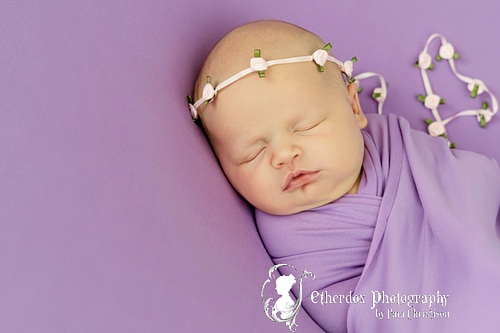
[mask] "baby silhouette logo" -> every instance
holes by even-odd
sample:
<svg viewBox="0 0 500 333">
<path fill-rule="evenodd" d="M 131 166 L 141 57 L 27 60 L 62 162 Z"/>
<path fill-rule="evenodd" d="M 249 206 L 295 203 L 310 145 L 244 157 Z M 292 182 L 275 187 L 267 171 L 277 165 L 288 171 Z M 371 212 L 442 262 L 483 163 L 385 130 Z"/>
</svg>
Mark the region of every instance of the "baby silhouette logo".
<svg viewBox="0 0 500 333">
<path fill-rule="evenodd" d="M 284 322 L 288 327 L 291 332 L 295 332 L 297 325 L 295 321 L 301 306 L 302 298 L 302 280 L 308 277 L 315 278 L 314 274 L 305 270 L 300 274 L 295 267 L 287 264 L 281 264 L 271 267 L 268 274 L 269 278 L 265 282 L 262 288 L 261 297 L 264 304 L 264 310 L 268 318 L 275 322 Z M 297 278 L 299 279 L 298 288 L 298 296 L 295 302 L 290 294 L 292 287 L 297 283 Z M 285 271 L 286 267 L 291 273 L 288 275 L 282 275 L 277 271 L 281 266 Z M 266 298 L 263 294 L 270 294 L 274 296 Z"/>
</svg>

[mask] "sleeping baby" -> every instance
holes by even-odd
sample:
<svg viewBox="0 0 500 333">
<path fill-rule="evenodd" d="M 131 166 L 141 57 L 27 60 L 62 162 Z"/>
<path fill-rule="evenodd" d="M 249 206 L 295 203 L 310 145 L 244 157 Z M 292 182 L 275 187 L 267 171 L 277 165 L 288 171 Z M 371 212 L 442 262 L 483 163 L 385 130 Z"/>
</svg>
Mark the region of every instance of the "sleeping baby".
<svg viewBox="0 0 500 333">
<path fill-rule="evenodd" d="M 200 73 L 190 105 L 192 116 L 200 121 L 227 178 L 235 189 L 255 208 L 256 223 L 266 249 L 276 264 L 288 264 L 314 273 L 316 278 L 303 284 L 303 308 L 327 332 L 492 332 L 500 327 L 500 244 L 496 228 L 500 202 L 500 172 L 496 161 L 478 154 L 449 148 L 446 140 L 412 130 L 406 120 L 392 115 L 363 114 L 357 94 L 358 85 L 352 77 L 352 61 L 343 62 L 332 56 L 327 45 L 317 36 L 292 24 L 276 21 L 258 21 L 237 28 L 225 36 L 211 51 Z M 358 303 L 346 302 L 346 295 L 358 295 Z M 291 290 L 297 294 L 297 283 Z"/>
</svg>

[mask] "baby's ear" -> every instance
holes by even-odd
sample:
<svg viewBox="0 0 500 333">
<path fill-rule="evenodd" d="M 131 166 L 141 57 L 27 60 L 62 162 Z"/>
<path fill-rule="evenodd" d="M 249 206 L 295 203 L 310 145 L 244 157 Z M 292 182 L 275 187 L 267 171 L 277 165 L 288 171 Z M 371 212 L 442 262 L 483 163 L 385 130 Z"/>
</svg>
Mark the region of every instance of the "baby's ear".
<svg viewBox="0 0 500 333">
<path fill-rule="evenodd" d="M 358 94 L 358 90 L 357 92 L 358 87 L 356 83 L 350 83 L 347 87 L 347 89 L 351 106 L 352 110 L 357 121 L 360 129 L 366 127 L 367 123 L 367 119 L 364 115 L 361 108 L 359 101 Z"/>
</svg>

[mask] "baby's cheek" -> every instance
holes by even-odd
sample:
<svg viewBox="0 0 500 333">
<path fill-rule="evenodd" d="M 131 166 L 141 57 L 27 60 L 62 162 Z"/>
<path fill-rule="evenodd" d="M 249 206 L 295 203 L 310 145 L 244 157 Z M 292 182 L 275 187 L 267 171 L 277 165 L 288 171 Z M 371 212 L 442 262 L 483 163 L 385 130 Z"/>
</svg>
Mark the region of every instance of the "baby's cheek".
<svg viewBox="0 0 500 333">
<path fill-rule="evenodd" d="M 273 200 L 273 195 L 276 191 L 272 189 L 271 182 L 260 179 L 255 179 L 250 179 L 250 183 L 248 189 L 248 194 L 249 198 L 247 200 L 254 202 L 256 206 L 267 205 L 276 200 Z"/>
<path fill-rule="evenodd" d="M 245 172 L 244 170 L 240 170 L 233 175 L 234 180 L 233 185 L 244 197 L 249 196 L 254 196 L 257 191 L 258 193 L 260 184 L 259 180 L 254 174 L 250 172 Z"/>
</svg>

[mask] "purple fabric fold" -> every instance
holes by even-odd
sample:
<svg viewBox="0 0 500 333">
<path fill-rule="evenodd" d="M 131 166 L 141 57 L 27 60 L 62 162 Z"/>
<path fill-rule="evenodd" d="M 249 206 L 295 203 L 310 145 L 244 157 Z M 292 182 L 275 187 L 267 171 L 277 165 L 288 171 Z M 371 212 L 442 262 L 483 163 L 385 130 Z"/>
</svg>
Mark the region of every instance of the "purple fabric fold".
<svg viewBox="0 0 500 333">
<path fill-rule="evenodd" d="M 274 216 L 256 210 L 257 225 L 263 241 L 274 262 L 294 265 L 299 271 L 306 269 L 315 274 L 315 279 L 303 282 L 303 306 L 313 319 L 327 331 L 342 332 L 441 332 L 497 331 L 500 325 L 500 243 L 495 230 L 500 203 L 500 171 L 495 161 L 479 154 L 448 148 L 445 140 L 412 130 L 406 120 L 392 116 L 368 115 L 369 125 L 364 131 L 365 153 L 363 177 L 358 194 L 345 196 L 328 205 L 289 216 Z M 359 295 L 356 302 L 328 302 L 328 295 Z"/>
</svg>

